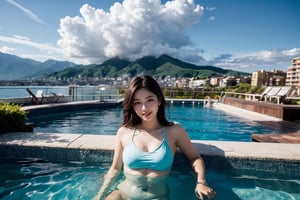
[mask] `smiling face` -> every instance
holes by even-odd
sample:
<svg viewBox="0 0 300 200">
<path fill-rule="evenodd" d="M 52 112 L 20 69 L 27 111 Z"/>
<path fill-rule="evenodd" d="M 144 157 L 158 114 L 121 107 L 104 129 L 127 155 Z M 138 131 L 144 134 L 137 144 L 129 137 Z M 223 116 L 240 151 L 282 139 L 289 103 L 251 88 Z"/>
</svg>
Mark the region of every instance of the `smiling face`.
<svg viewBox="0 0 300 200">
<path fill-rule="evenodd" d="M 133 127 L 140 124 L 148 121 L 151 119 L 155 119 L 154 123 L 157 123 L 163 126 L 174 125 L 166 119 L 165 112 L 166 102 L 159 84 L 150 76 L 138 76 L 133 78 L 128 87 L 125 94 L 123 102 L 123 121 L 122 125 L 128 127 Z"/>
<path fill-rule="evenodd" d="M 157 121 L 157 114 L 160 103 L 156 95 L 143 87 L 135 92 L 133 100 L 133 108 L 138 117 L 140 117 L 142 121 L 146 122 L 153 121 Z"/>
</svg>

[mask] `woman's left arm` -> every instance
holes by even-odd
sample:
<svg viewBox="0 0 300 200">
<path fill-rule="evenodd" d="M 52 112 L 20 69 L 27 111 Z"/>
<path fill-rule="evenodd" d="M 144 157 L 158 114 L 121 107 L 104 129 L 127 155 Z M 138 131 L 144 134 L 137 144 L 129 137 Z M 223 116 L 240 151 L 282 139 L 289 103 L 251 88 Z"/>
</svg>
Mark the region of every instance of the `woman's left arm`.
<svg viewBox="0 0 300 200">
<path fill-rule="evenodd" d="M 174 125 L 176 126 L 174 132 L 173 132 L 176 139 L 176 145 L 182 152 L 190 161 L 193 168 L 197 176 L 197 179 L 195 191 L 196 195 L 199 199 L 203 199 L 203 195 L 205 195 L 212 199 L 214 199 L 216 194 L 213 190 L 213 189 L 209 187 L 206 181 L 205 174 L 205 164 L 202 158 L 191 141 L 188 135 L 184 129 L 179 125 Z"/>
</svg>

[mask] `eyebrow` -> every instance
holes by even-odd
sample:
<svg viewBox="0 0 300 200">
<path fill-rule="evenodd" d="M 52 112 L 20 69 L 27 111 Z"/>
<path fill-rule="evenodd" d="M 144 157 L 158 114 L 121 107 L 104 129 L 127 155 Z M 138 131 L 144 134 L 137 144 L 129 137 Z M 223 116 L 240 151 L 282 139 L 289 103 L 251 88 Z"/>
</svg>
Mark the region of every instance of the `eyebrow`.
<svg viewBox="0 0 300 200">
<path fill-rule="evenodd" d="M 155 95 L 150 95 L 145 98 L 146 99 L 153 98 L 154 96 Z M 137 101 L 141 99 L 133 99 L 133 101 Z"/>
</svg>

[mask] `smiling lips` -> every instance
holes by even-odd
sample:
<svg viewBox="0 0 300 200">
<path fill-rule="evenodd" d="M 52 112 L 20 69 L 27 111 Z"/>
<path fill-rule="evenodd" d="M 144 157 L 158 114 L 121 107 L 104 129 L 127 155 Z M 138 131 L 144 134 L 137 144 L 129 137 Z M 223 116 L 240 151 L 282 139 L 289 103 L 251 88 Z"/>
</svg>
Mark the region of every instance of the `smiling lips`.
<svg viewBox="0 0 300 200">
<path fill-rule="evenodd" d="M 142 113 L 143 117 L 149 117 L 151 114 L 151 112 L 144 112 Z"/>
</svg>

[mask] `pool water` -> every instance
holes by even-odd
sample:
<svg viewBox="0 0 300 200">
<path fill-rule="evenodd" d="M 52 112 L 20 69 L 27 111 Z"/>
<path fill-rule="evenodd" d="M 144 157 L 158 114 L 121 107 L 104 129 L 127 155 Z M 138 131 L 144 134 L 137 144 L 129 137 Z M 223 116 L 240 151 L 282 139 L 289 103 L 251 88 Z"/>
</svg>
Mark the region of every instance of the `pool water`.
<svg viewBox="0 0 300 200">
<path fill-rule="evenodd" d="M 15 162 L 7 162 L 0 164 L 0 199 L 7 200 L 13 199 L 28 200 L 26 199 L 35 200 L 45 199 L 58 200 L 89 200 L 97 193 L 104 176 L 110 165 L 104 164 L 101 166 L 93 166 L 80 163 L 69 163 L 65 164 L 55 163 L 39 160 L 23 160 Z M 244 200 L 252 199 L 259 200 L 267 200 L 265 199 L 279 200 L 300 199 L 300 180 L 285 179 L 273 177 L 268 177 L 266 173 L 264 176 L 254 176 L 256 175 L 246 176 L 224 171 L 218 171 L 207 169 L 207 178 L 210 185 L 214 188 L 217 193 L 217 199 Z M 168 180 L 170 195 L 170 200 L 180 200 L 185 199 L 192 200 L 196 199 L 194 195 L 194 190 L 195 176 L 191 173 L 183 171 L 177 171 L 173 170 Z"/>
<path fill-rule="evenodd" d="M 184 104 L 171 104 L 166 110 L 166 115 L 169 120 L 180 123 L 187 131 L 191 139 L 200 140 L 210 140 L 233 141 L 251 141 L 251 134 L 256 133 L 264 133 L 281 132 L 281 130 L 276 130 L 272 127 L 264 126 L 256 122 L 233 116 L 219 110 L 205 107 L 201 104 L 192 105 Z M 92 134 L 101 134 L 112 135 L 116 134 L 117 130 L 120 126 L 122 122 L 122 110 L 121 106 L 116 108 L 110 108 L 94 109 L 60 113 L 55 114 L 32 117 L 27 121 L 34 124 L 34 132 L 55 133 L 69 133 Z"/>
</svg>

